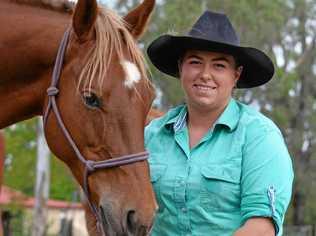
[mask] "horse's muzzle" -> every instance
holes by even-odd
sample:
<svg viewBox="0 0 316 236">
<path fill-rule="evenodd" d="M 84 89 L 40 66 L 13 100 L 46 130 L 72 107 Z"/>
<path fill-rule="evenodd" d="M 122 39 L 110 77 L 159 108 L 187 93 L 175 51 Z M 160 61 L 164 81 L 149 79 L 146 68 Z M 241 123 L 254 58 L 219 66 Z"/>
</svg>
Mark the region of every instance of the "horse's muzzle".
<svg viewBox="0 0 316 236">
<path fill-rule="evenodd" d="M 102 222 L 102 225 L 104 232 L 106 236 L 148 236 L 152 227 L 152 224 L 148 225 L 146 225 L 141 222 L 140 221 L 136 210 L 129 210 L 124 214 L 123 215 L 121 219 L 120 219 L 114 215 L 108 207 L 100 206 L 100 210 Z"/>
</svg>

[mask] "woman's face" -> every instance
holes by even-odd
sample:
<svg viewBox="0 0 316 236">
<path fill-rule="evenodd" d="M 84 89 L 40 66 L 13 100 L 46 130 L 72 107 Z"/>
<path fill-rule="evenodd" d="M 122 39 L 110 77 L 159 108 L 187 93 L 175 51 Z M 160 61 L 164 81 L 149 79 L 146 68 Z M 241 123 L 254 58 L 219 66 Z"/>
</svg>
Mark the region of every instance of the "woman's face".
<svg viewBox="0 0 316 236">
<path fill-rule="evenodd" d="M 233 56 L 227 54 L 215 52 L 188 50 L 185 54 L 180 65 L 180 78 L 182 86 L 186 95 L 188 106 L 195 109 L 206 111 L 212 111 L 224 109 L 229 101 L 234 87 L 241 74 L 242 67 L 237 68 Z"/>
</svg>

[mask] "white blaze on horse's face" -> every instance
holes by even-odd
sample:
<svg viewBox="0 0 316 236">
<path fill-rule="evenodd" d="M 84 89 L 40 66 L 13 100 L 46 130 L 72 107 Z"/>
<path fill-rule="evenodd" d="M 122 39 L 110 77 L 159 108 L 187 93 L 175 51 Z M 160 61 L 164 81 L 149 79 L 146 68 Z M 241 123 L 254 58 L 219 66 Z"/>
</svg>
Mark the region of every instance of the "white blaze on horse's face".
<svg viewBox="0 0 316 236">
<path fill-rule="evenodd" d="M 125 60 L 121 62 L 121 64 L 125 72 L 126 76 L 124 83 L 125 86 L 130 89 L 134 87 L 136 83 L 138 83 L 141 79 L 141 74 L 139 70 L 135 64 L 129 61 Z"/>
</svg>

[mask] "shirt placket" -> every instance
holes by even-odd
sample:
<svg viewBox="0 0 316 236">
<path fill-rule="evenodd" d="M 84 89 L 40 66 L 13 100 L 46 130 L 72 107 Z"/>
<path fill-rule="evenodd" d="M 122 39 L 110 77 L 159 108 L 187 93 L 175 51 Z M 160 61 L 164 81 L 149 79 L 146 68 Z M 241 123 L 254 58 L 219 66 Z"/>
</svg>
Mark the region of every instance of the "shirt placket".
<svg viewBox="0 0 316 236">
<path fill-rule="evenodd" d="M 181 232 L 181 235 L 191 235 L 191 230 L 190 226 L 189 213 L 188 205 L 186 199 L 187 187 L 188 187 L 187 183 L 188 177 L 190 171 L 190 167 L 189 162 L 186 167 L 187 168 L 183 168 L 183 171 L 177 175 L 175 179 L 174 190 L 174 199 L 175 205 L 177 209 L 178 215 L 177 213 L 178 221 L 178 226 Z"/>
<path fill-rule="evenodd" d="M 191 231 L 189 215 L 189 211 L 187 201 L 186 202 L 187 197 L 186 197 L 188 185 L 187 183 L 190 171 L 190 151 L 188 143 L 188 133 L 186 127 L 186 123 L 183 115 L 179 124 L 178 129 L 176 129 L 175 138 L 176 143 L 177 143 L 184 153 L 183 158 L 185 158 L 186 165 L 178 172 L 180 173 L 175 173 L 174 190 L 174 199 L 175 205 L 177 209 L 178 227 L 180 231 L 180 235 L 191 235 Z"/>
</svg>

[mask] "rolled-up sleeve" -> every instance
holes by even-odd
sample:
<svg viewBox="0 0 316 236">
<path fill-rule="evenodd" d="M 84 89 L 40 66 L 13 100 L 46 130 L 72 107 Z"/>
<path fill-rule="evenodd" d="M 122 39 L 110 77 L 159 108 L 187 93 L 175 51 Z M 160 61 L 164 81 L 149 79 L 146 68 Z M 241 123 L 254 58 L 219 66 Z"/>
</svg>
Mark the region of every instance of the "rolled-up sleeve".
<svg viewBox="0 0 316 236">
<path fill-rule="evenodd" d="M 269 217 L 273 219 L 277 235 L 281 235 L 282 231 L 282 225 L 284 220 L 284 216 L 290 201 L 292 190 L 293 176 L 294 178 L 291 159 L 283 139 L 281 132 L 276 128 L 261 128 L 259 132 L 248 135 L 243 152 L 241 184 L 241 206 L 242 222 L 245 223 L 249 218 L 256 217 Z"/>
</svg>

